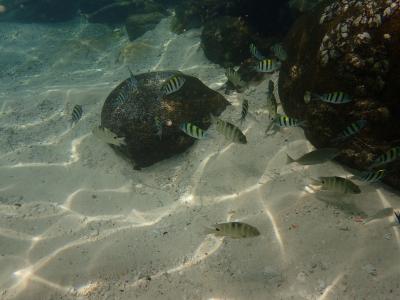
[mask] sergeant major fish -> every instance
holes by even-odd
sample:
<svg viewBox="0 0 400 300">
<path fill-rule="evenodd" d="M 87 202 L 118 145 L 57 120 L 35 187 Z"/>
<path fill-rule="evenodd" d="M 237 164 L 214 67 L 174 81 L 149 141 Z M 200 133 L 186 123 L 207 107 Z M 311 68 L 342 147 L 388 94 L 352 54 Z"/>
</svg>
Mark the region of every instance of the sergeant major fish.
<svg viewBox="0 0 400 300">
<path fill-rule="evenodd" d="M 362 129 L 366 126 L 367 122 L 366 120 L 361 119 L 351 124 L 347 127 L 334 139 L 333 138 L 333 142 L 342 141 L 358 133 Z"/>
<path fill-rule="evenodd" d="M 202 139 L 207 137 L 207 136 L 206 132 L 202 129 L 191 123 L 181 123 L 179 127 L 183 132 L 192 137 L 198 139 Z"/>
<path fill-rule="evenodd" d="M 366 172 L 362 172 L 355 176 L 360 180 L 364 182 L 371 183 L 379 181 L 386 175 L 386 170 L 382 169 L 382 170 Z"/>
<path fill-rule="evenodd" d="M 104 127 L 101 127 L 97 126 L 91 130 L 94 136 L 108 144 L 116 145 L 117 146 L 126 145 L 125 138 L 126 137 L 119 137 L 114 133 L 108 129 Z"/>
<path fill-rule="evenodd" d="M 400 147 L 394 147 L 392 148 L 383 154 L 377 157 L 377 158 L 372 164 L 369 168 L 374 168 L 391 162 L 396 160 L 400 158 Z"/>
<path fill-rule="evenodd" d="M 225 76 L 227 77 L 228 81 L 232 83 L 235 87 L 241 88 L 245 86 L 246 84 L 241 78 L 238 72 L 236 71 L 232 68 L 228 68 L 225 72 Z"/>
<path fill-rule="evenodd" d="M 83 113 L 83 110 L 81 105 L 75 105 L 72 111 L 70 123 L 71 123 L 71 126 L 75 125 L 81 118 Z"/>
<path fill-rule="evenodd" d="M 287 53 L 282 44 L 278 43 L 271 46 L 271 49 L 275 57 L 276 57 L 281 61 L 285 61 L 287 58 Z"/>
<path fill-rule="evenodd" d="M 331 160 L 340 154 L 340 150 L 335 148 L 320 148 L 322 149 L 317 149 L 308 153 L 304 154 L 304 155 L 297 159 L 294 159 L 287 154 L 288 163 L 296 162 L 302 165 L 308 165 L 321 164 L 323 163 Z"/>
<path fill-rule="evenodd" d="M 306 124 L 306 122 L 305 121 L 301 121 L 297 119 L 289 117 L 285 115 L 277 115 L 276 119 L 275 117 L 274 120 L 275 124 L 280 127 L 294 127 L 305 126 Z"/>
<path fill-rule="evenodd" d="M 162 86 L 162 91 L 164 94 L 165 95 L 169 95 L 181 89 L 184 84 L 185 84 L 186 80 L 183 76 L 179 75 L 175 75 L 168 79 Z"/>
<path fill-rule="evenodd" d="M 244 99 L 242 104 L 242 108 L 240 121 L 242 124 L 245 120 L 248 113 L 249 103 L 248 105 L 248 100 Z"/>
<path fill-rule="evenodd" d="M 266 58 L 261 54 L 253 43 L 251 43 L 249 47 L 251 55 L 256 59 L 258 60 L 262 60 Z"/>
<path fill-rule="evenodd" d="M 221 134 L 228 140 L 234 142 L 234 143 L 247 144 L 247 140 L 246 137 L 239 128 L 232 124 L 226 121 L 220 119 L 211 114 L 210 117 L 211 117 L 211 121 L 216 124 L 216 130 Z"/>
<path fill-rule="evenodd" d="M 351 96 L 343 92 L 335 92 L 322 94 L 320 95 L 315 93 L 307 92 L 306 92 L 304 97 L 305 103 L 309 103 L 312 100 L 316 99 L 320 100 L 324 102 L 335 104 L 343 104 L 351 102 L 352 100 Z"/>
<path fill-rule="evenodd" d="M 281 64 L 278 60 L 274 59 L 265 59 L 260 61 L 259 61 L 256 67 L 256 71 L 264 73 L 271 73 L 276 71 L 280 69 Z"/>
<path fill-rule="evenodd" d="M 358 186 L 348 179 L 336 176 L 333 176 L 329 177 L 320 177 L 317 179 L 311 179 L 312 183 L 320 186 L 321 190 L 325 191 L 329 191 L 346 194 L 360 194 L 361 192 L 360 188 Z"/>
<path fill-rule="evenodd" d="M 270 79 L 268 83 L 267 100 L 267 109 L 269 113 L 270 119 L 274 119 L 278 114 L 277 113 L 277 103 L 276 98 L 274 94 L 274 82 L 271 80 Z"/>
<path fill-rule="evenodd" d="M 219 237 L 223 236 L 228 237 L 235 239 L 244 238 L 255 237 L 261 235 L 258 229 L 248 224 L 241 222 L 227 222 L 223 223 L 216 224 L 210 228 L 206 228 L 205 233 L 208 234 L 213 234 Z"/>
</svg>

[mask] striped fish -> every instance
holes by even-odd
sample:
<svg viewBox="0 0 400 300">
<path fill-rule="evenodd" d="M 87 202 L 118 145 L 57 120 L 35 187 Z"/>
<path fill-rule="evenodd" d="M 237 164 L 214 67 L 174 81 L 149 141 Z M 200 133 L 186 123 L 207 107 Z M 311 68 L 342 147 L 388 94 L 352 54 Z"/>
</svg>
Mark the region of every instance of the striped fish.
<svg viewBox="0 0 400 300">
<path fill-rule="evenodd" d="M 289 117 L 285 115 L 277 115 L 276 119 L 275 117 L 274 120 L 275 124 L 280 127 L 296 127 L 303 126 L 305 125 L 305 121 L 301 121 L 297 119 Z"/>
<path fill-rule="evenodd" d="M 282 45 L 283 44 L 278 43 L 271 46 L 271 50 L 276 58 L 277 58 L 281 61 L 285 61 L 287 58 L 287 53 Z"/>
<path fill-rule="evenodd" d="M 400 225 L 400 211 L 396 211 L 394 212 L 395 216 L 395 223 L 397 226 Z"/>
<path fill-rule="evenodd" d="M 179 75 L 177 75 L 172 77 L 165 82 L 162 87 L 162 91 L 164 94 L 165 95 L 169 95 L 181 89 L 184 84 L 186 80 L 183 76 Z"/>
<path fill-rule="evenodd" d="M 333 142 L 338 141 L 342 141 L 358 133 L 362 129 L 366 126 L 367 122 L 366 120 L 358 120 L 347 127 L 341 132 L 337 138 L 333 139 Z"/>
<path fill-rule="evenodd" d="M 202 139 L 207 137 L 207 136 L 206 132 L 202 129 L 191 123 L 181 123 L 179 127 L 183 132 L 192 137 L 196 139 Z"/>
<path fill-rule="evenodd" d="M 279 61 L 275 59 L 266 59 L 259 61 L 256 67 L 256 69 L 258 72 L 267 73 L 271 73 L 278 70 L 279 69 L 281 65 Z"/>
<path fill-rule="evenodd" d="M 126 102 L 129 96 L 129 94 L 126 86 L 122 87 L 118 95 L 114 101 L 113 103 L 114 107 L 117 107 L 121 105 Z"/>
<path fill-rule="evenodd" d="M 72 111 L 71 118 L 70 123 L 71 121 L 71 126 L 75 124 L 81 119 L 83 112 L 82 106 L 80 105 L 75 105 Z"/>
<path fill-rule="evenodd" d="M 370 168 L 374 168 L 391 162 L 396 160 L 400 158 L 400 147 L 394 147 L 392 148 L 383 154 L 378 157 L 373 163 L 370 167 Z"/>
<path fill-rule="evenodd" d="M 127 82 L 128 91 L 132 93 L 136 93 L 134 92 L 138 91 L 138 82 L 134 75 L 133 74 L 130 68 L 128 66 L 128 68 L 130 75 L 130 76 Z"/>
<path fill-rule="evenodd" d="M 236 71 L 232 68 L 227 68 L 225 72 L 225 76 L 227 77 L 228 81 L 232 83 L 235 87 L 243 87 L 246 85 L 244 81 L 241 78 L 238 72 Z"/>
<path fill-rule="evenodd" d="M 261 54 L 253 43 L 251 43 L 249 47 L 250 48 L 250 52 L 253 57 L 258 60 L 262 60 L 266 58 Z"/>
<path fill-rule="evenodd" d="M 269 113 L 270 117 L 270 119 L 274 119 L 277 115 L 277 102 L 276 98 L 274 94 L 274 82 L 271 80 L 270 79 L 268 84 L 267 99 L 267 109 Z"/>
<path fill-rule="evenodd" d="M 261 235 L 258 229 L 248 224 L 241 222 L 227 222 L 225 223 L 221 223 L 213 225 L 212 228 L 206 228 L 205 234 L 214 234 L 215 236 L 222 237 L 220 236 L 229 237 L 234 239 L 254 237 Z"/>
<path fill-rule="evenodd" d="M 212 122 L 216 124 L 216 130 L 221 134 L 228 140 L 235 143 L 246 144 L 247 144 L 247 140 L 246 137 L 239 128 L 232 124 L 228 122 L 222 120 L 212 115 L 211 114 L 211 118 Z"/>
<path fill-rule="evenodd" d="M 246 99 L 244 99 L 242 104 L 242 108 L 240 121 L 242 124 L 245 120 L 248 113 L 248 106 L 249 108 L 248 100 Z"/>
<path fill-rule="evenodd" d="M 385 175 L 386 171 L 383 169 L 381 170 L 369 172 L 363 172 L 357 176 L 359 180 L 369 183 L 377 182 L 378 181 L 382 179 L 386 174 Z"/>
<path fill-rule="evenodd" d="M 360 188 L 358 186 L 348 179 L 336 176 L 333 176 L 329 177 L 320 177 L 318 180 L 312 179 L 313 184 L 315 184 L 320 185 L 321 189 L 321 190 L 334 192 L 346 194 L 360 194 L 361 192 Z"/>
<path fill-rule="evenodd" d="M 342 104 L 351 102 L 352 100 L 351 96 L 343 92 L 334 92 L 332 93 L 326 93 L 321 95 L 315 94 L 314 95 L 316 98 L 324 102 L 336 104 Z"/>
</svg>

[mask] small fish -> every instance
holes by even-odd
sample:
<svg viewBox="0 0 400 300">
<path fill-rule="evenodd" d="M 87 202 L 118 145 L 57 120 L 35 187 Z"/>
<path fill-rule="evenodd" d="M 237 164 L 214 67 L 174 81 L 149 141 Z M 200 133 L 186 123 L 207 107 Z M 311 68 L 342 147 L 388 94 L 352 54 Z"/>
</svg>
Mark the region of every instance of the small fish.
<svg viewBox="0 0 400 300">
<path fill-rule="evenodd" d="M 80 105 L 75 105 L 72 111 L 71 118 L 70 123 L 71 121 L 71 126 L 75 124 L 81 119 L 83 112 L 82 106 Z"/>
<path fill-rule="evenodd" d="M 271 79 L 268 84 L 267 99 L 267 109 L 269 113 L 270 117 L 270 119 L 274 119 L 278 114 L 277 113 L 277 102 L 276 98 L 274 94 L 274 83 Z"/>
<path fill-rule="evenodd" d="M 366 224 L 372 221 L 373 220 L 380 219 L 391 216 L 393 214 L 394 210 L 392 207 L 388 207 L 380 210 L 378 212 L 364 220 L 364 222 L 362 223 Z"/>
<path fill-rule="evenodd" d="M 275 125 L 279 126 L 280 127 L 294 127 L 305 126 L 306 121 L 301 121 L 297 119 L 289 117 L 285 115 L 277 115 L 276 119 L 275 117 L 274 119 Z"/>
<path fill-rule="evenodd" d="M 310 152 L 305 154 L 299 158 L 298 159 L 294 159 L 287 154 L 288 163 L 296 162 L 302 165 L 310 165 L 321 164 L 323 163 L 331 160 L 340 154 L 340 150 L 335 148 L 322 148 Z"/>
<path fill-rule="evenodd" d="M 281 61 L 285 61 L 287 58 L 287 53 L 282 44 L 278 43 L 276 44 L 275 44 L 270 48 L 276 58 L 277 58 Z"/>
<path fill-rule="evenodd" d="M 162 120 L 158 117 L 155 117 L 154 120 L 157 131 L 156 133 L 160 140 L 162 138 L 163 128 L 163 124 Z"/>
<path fill-rule="evenodd" d="M 117 146 L 126 145 L 125 138 L 126 137 L 119 137 L 114 133 L 108 129 L 104 127 L 104 128 L 96 126 L 96 127 L 92 129 L 92 132 L 94 136 L 108 144 L 116 145 Z"/>
<path fill-rule="evenodd" d="M 348 103 L 352 101 L 352 97 L 349 95 L 343 92 L 338 92 L 326 93 L 321 95 L 313 93 L 312 93 L 308 91 L 308 92 L 305 93 L 305 102 L 307 103 L 314 99 L 316 99 L 320 100 L 324 102 L 335 104 L 343 104 Z"/>
<path fill-rule="evenodd" d="M 227 222 L 225 223 L 221 223 L 213 225 L 212 228 L 206 228 L 206 234 L 213 234 L 220 237 L 222 236 L 229 237 L 234 239 L 254 237 L 261 235 L 258 229 L 248 224 L 240 222 Z"/>
<path fill-rule="evenodd" d="M 202 139 L 207 137 L 207 133 L 202 129 L 191 123 L 181 123 L 179 127 L 183 132 L 192 137 L 198 139 Z"/>
<path fill-rule="evenodd" d="M 250 52 L 253 57 L 258 60 L 262 60 L 266 58 L 261 54 L 253 43 L 251 43 L 249 47 L 250 48 Z"/>
<path fill-rule="evenodd" d="M 212 115 L 211 114 L 211 118 L 212 122 L 216 124 L 216 130 L 221 134 L 228 140 L 235 143 L 246 144 L 247 144 L 247 140 L 246 137 L 239 128 L 232 124 L 228 122 L 222 120 Z"/>
<path fill-rule="evenodd" d="M 382 169 L 382 170 L 367 172 L 363 172 L 358 175 L 357 176 L 359 180 L 370 183 L 376 182 L 382 179 L 386 174 L 386 170 Z"/>
<path fill-rule="evenodd" d="M 397 211 L 394 212 L 395 218 L 395 225 L 399 226 L 400 224 L 400 211 L 397 212 Z"/>
<path fill-rule="evenodd" d="M 130 77 L 127 82 L 127 85 L 129 92 L 133 93 L 137 91 L 138 91 L 138 82 L 134 75 L 133 74 L 130 68 L 128 66 L 129 74 L 130 72 Z"/>
<path fill-rule="evenodd" d="M 392 148 L 383 154 L 379 156 L 378 157 L 373 163 L 370 167 L 370 168 L 374 168 L 391 162 L 396 160 L 400 158 L 400 147 L 394 147 Z"/>
<path fill-rule="evenodd" d="M 245 86 L 246 84 L 241 78 L 238 72 L 236 71 L 232 68 L 228 68 L 225 72 L 225 76 L 226 76 L 229 82 L 230 82 L 236 87 L 240 88 Z"/>
<path fill-rule="evenodd" d="M 356 134 L 362 129 L 366 126 L 367 122 L 366 120 L 359 120 L 346 127 L 339 135 L 339 136 L 332 140 L 335 142 L 336 141 L 342 141 Z"/>
<path fill-rule="evenodd" d="M 242 124 L 245 120 L 248 113 L 248 106 L 249 108 L 248 100 L 246 99 L 244 99 L 242 104 L 242 108 L 240 121 Z"/>
<path fill-rule="evenodd" d="M 281 64 L 278 60 L 274 59 L 266 59 L 259 61 L 256 67 L 256 69 L 258 72 L 267 73 L 271 73 L 276 71 L 280 68 Z"/>
<path fill-rule="evenodd" d="M 162 87 L 162 90 L 165 95 L 169 95 L 181 89 L 184 84 L 186 81 L 186 80 L 183 76 L 179 75 L 176 75 L 172 77 L 165 82 Z"/>
<path fill-rule="evenodd" d="M 346 194 L 350 193 L 351 194 L 360 194 L 361 192 L 360 188 L 358 186 L 348 179 L 336 176 L 333 176 L 329 177 L 320 177 L 318 180 L 312 179 L 313 184 L 315 184 L 320 185 L 321 189 L 321 190 L 334 192 Z"/>
</svg>

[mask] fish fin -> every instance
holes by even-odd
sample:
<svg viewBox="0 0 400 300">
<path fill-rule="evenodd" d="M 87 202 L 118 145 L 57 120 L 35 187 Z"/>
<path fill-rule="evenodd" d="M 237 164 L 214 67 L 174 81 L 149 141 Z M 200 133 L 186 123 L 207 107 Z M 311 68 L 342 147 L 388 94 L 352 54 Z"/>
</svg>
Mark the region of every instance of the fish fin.
<svg viewBox="0 0 400 300">
<path fill-rule="evenodd" d="M 286 153 L 287 159 L 286 165 L 287 164 L 289 164 L 295 162 L 295 161 L 292 157 L 288 156 L 290 155 Z"/>
</svg>

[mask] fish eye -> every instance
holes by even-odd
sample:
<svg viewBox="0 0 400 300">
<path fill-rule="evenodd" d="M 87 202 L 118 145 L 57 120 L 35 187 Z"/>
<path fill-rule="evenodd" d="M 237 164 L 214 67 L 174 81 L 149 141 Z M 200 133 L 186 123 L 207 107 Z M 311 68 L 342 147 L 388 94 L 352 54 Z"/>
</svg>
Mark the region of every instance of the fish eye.
<svg viewBox="0 0 400 300">
<path fill-rule="evenodd" d="M 220 231 L 220 229 L 219 228 L 215 228 L 216 231 Z"/>
</svg>

